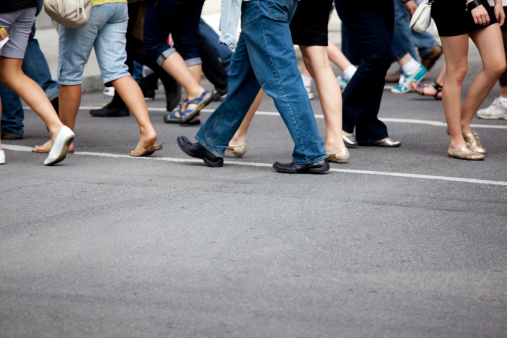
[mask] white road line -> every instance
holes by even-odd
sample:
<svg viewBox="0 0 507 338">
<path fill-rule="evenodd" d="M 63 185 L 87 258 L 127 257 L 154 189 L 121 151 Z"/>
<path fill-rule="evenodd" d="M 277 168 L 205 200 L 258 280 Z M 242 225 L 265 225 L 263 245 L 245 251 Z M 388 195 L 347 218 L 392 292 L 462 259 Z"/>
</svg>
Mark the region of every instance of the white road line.
<svg viewBox="0 0 507 338">
<path fill-rule="evenodd" d="M 487 185 L 507 186 L 507 182 L 475 179 L 461 178 L 442 176 L 413 174 L 363 170 L 341 169 L 332 168 L 330 171 L 335 172 L 356 174 L 373 175 L 398 177 L 422 179 L 458 182 Z M 127 155 L 108 153 L 86 152 L 75 152 L 74 155 L 103 157 L 112 158 L 136 159 L 140 159 L 156 161 L 163 161 L 177 163 L 202 163 L 202 160 L 196 159 L 187 159 L 164 157 L 132 157 Z M 232 165 L 240 166 L 263 167 L 272 167 L 272 165 L 267 163 L 248 162 L 236 161 L 227 162 L 227 166 Z M 16 145 L 4 144 L 1 146 L 8 150 L 30 152 L 32 148 L 30 147 Z"/>
<path fill-rule="evenodd" d="M 447 127 L 447 123 L 440 121 L 425 120 L 413 119 L 385 118 L 381 118 L 382 121 L 389 122 L 397 123 L 420 124 L 441 127 Z M 471 127 L 475 128 L 494 129 L 502 129 L 507 130 L 507 125 L 493 125 L 475 124 L 471 124 Z M 275 112 L 257 111 L 255 115 L 270 116 L 280 116 L 279 113 Z M 80 106 L 80 110 L 86 110 L 102 108 L 104 106 Z M 153 107 L 148 107 L 148 111 L 159 111 L 164 112 L 167 110 L 165 108 Z M 203 112 L 213 113 L 214 109 L 202 109 Z M 323 119 L 325 117 L 321 114 L 316 114 L 315 117 L 319 119 Z M 31 109 L 28 107 L 22 107 L 25 109 Z"/>
</svg>

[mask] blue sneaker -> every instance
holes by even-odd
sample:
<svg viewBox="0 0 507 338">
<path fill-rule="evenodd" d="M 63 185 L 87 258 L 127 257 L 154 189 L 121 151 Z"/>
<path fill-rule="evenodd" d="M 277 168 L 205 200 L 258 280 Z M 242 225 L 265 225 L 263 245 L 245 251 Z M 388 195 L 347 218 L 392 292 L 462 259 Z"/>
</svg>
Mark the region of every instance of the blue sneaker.
<svg viewBox="0 0 507 338">
<path fill-rule="evenodd" d="M 418 69 L 418 70 L 411 74 L 405 74 L 405 76 L 400 78 L 400 84 L 397 86 L 391 89 L 391 93 L 402 94 L 411 91 L 410 87 L 411 83 L 417 83 L 417 84 L 422 80 L 424 79 L 427 74 L 427 71 L 421 64 Z"/>
</svg>

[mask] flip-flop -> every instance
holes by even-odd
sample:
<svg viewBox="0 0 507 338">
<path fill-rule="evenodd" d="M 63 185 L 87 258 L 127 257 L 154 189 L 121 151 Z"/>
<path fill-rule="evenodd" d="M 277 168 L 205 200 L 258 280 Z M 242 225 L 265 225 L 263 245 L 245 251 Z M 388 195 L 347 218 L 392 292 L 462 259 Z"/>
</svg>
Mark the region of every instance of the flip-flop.
<svg viewBox="0 0 507 338">
<path fill-rule="evenodd" d="M 137 155 L 133 155 L 131 152 L 130 156 L 134 157 L 149 156 L 151 155 L 156 151 L 160 150 L 164 147 L 160 144 L 157 144 L 150 147 L 146 149 L 139 144 L 138 144 L 135 149 L 134 151 L 138 153 Z"/>
</svg>

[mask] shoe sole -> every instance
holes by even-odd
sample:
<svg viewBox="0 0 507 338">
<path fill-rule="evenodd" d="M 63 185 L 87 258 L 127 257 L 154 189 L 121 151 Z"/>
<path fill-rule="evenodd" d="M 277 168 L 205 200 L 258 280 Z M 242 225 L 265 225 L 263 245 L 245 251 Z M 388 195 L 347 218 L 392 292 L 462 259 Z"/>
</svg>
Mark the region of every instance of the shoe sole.
<svg viewBox="0 0 507 338">
<path fill-rule="evenodd" d="M 201 158 L 196 156 L 190 152 L 183 146 L 180 144 L 180 140 L 178 139 L 177 143 L 181 150 L 189 156 L 195 158 L 202 159 L 205 163 L 206 164 L 211 167 L 222 167 L 223 165 L 223 158 L 222 160 L 217 162 L 213 162 L 205 158 Z"/>
<path fill-rule="evenodd" d="M 46 164 L 44 165 L 48 166 L 51 166 L 56 164 L 64 160 L 65 159 L 71 144 L 73 142 L 74 138 L 74 136 L 71 136 L 66 139 L 65 144 L 57 158 L 56 157 L 53 161 Z"/>
</svg>

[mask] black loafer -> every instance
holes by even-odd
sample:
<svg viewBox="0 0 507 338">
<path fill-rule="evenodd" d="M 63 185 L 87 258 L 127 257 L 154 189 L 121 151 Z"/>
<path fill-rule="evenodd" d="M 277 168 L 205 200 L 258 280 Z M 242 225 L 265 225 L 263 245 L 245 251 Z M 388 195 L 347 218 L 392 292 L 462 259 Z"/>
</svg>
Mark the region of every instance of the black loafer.
<svg viewBox="0 0 507 338">
<path fill-rule="evenodd" d="M 125 106 L 124 108 L 110 108 L 106 105 L 105 107 L 98 109 L 94 109 L 90 110 L 90 114 L 95 117 L 125 117 L 130 115 L 129 109 Z"/>
<path fill-rule="evenodd" d="M 202 159 L 208 166 L 213 167 L 223 167 L 223 158 L 216 156 L 205 148 L 198 142 L 192 143 L 184 136 L 179 136 L 177 139 L 177 143 L 183 152 L 192 157 Z"/>
<path fill-rule="evenodd" d="M 397 140 L 394 140 L 390 138 L 387 138 L 387 139 L 376 141 L 368 143 L 362 143 L 359 145 L 364 146 L 368 146 L 387 147 L 399 147 L 401 144 L 401 142 Z"/>
<path fill-rule="evenodd" d="M 301 173 L 301 174 L 308 173 L 313 174 L 317 173 L 321 173 L 329 170 L 330 168 L 329 164 L 327 160 L 321 160 L 321 161 L 309 164 L 294 164 L 293 162 L 289 163 L 285 163 L 275 162 L 272 167 L 277 171 L 281 173 L 288 173 L 292 174 Z"/>
</svg>

